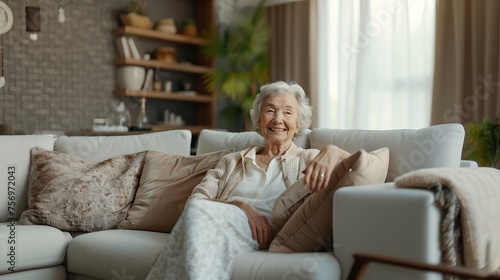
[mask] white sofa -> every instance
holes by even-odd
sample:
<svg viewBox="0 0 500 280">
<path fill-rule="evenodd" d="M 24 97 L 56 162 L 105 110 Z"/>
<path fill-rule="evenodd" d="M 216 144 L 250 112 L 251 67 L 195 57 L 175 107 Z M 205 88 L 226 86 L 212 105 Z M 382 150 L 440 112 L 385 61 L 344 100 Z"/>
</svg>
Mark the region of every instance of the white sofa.
<svg viewBox="0 0 500 280">
<path fill-rule="evenodd" d="M 390 163 L 387 183 L 379 185 L 348 187 L 338 190 L 334 197 L 333 230 L 333 253 L 319 252 L 280 254 L 261 251 L 241 255 L 237 258 L 232 278 L 237 280 L 250 279 L 345 279 L 352 263 L 352 254 L 356 252 L 367 252 L 408 258 L 433 263 L 440 263 L 439 230 L 440 213 L 433 204 L 433 196 L 428 190 L 396 189 L 392 182 L 397 176 L 416 169 L 432 167 L 458 167 L 462 165 L 474 166 L 473 162 L 460 161 L 465 129 L 459 124 L 447 124 L 416 130 L 399 130 L 379 131 L 357 130 L 315 129 L 294 140 L 301 147 L 320 148 L 329 143 L 353 152 L 361 148 L 370 151 L 384 146 L 390 148 Z M 117 156 L 151 149 L 172 154 L 189 155 L 192 135 L 187 129 L 130 136 L 96 137 L 55 137 L 51 135 L 16 136 L 0 136 L 0 241 L 0 280 L 21 279 L 122 279 L 137 280 L 145 278 L 156 256 L 162 247 L 169 234 L 148 231 L 116 229 L 85 233 L 69 233 L 46 225 L 19 225 L 15 221 L 27 207 L 27 179 L 29 171 L 29 150 L 35 146 L 66 153 L 94 162 Z M 262 138 L 254 132 L 234 133 L 204 129 L 199 136 L 197 146 L 197 155 L 230 147 L 240 150 L 251 144 L 262 143 Z M 364 279 L 441 279 L 437 275 L 404 270 L 373 264 Z M 15 180 L 15 191 L 9 194 L 8 184 Z M 9 204 L 15 200 L 15 213 L 10 212 Z M 8 173 L 8 167 L 15 166 L 15 173 Z"/>
</svg>

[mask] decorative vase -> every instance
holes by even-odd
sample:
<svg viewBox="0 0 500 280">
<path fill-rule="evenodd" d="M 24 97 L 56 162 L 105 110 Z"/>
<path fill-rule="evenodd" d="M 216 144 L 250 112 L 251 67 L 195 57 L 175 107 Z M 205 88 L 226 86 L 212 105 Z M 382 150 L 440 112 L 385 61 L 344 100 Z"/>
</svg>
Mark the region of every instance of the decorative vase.
<svg viewBox="0 0 500 280">
<path fill-rule="evenodd" d="M 120 89 L 139 90 L 141 89 L 145 79 L 145 75 L 146 71 L 144 67 L 136 66 L 122 66 L 117 69 L 117 87 Z"/>
</svg>

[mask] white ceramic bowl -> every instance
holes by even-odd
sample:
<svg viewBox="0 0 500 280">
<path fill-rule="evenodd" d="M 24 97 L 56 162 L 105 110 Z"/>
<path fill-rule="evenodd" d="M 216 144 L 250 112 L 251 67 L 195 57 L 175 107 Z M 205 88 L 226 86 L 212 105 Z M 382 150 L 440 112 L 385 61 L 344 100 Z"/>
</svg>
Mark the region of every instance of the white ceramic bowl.
<svg viewBox="0 0 500 280">
<path fill-rule="evenodd" d="M 146 71 L 144 67 L 136 66 L 122 66 L 117 68 L 117 85 L 119 89 L 139 90 L 141 89 L 145 79 L 145 75 Z"/>
</svg>

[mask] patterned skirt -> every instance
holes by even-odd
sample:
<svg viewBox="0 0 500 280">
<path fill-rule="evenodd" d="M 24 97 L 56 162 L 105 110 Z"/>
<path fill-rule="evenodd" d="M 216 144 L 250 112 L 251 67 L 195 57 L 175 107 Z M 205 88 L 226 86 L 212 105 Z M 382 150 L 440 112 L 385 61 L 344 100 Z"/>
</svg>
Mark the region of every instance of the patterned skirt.
<svg viewBox="0 0 500 280">
<path fill-rule="evenodd" d="M 202 199 L 190 199 L 187 203 L 186 208 L 167 239 L 165 247 L 158 257 L 147 279 L 149 280 L 170 279 L 180 280 L 187 279 L 195 280 L 226 279 L 231 279 L 232 271 L 235 257 L 240 254 L 258 250 L 260 245 L 253 239 L 246 215 L 241 209 L 234 205 Z"/>
</svg>

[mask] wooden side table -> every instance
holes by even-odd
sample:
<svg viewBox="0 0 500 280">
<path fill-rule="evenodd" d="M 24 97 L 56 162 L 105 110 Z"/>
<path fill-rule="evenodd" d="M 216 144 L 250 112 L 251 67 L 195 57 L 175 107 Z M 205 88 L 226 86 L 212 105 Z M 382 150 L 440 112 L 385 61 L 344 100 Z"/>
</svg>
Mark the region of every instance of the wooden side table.
<svg viewBox="0 0 500 280">
<path fill-rule="evenodd" d="M 409 268 L 419 270 L 437 272 L 446 275 L 453 275 L 466 278 L 464 279 L 477 279 L 500 280 L 500 274 L 491 272 L 491 269 L 472 269 L 460 267 L 453 267 L 442 265 L 435 265 L 409 260 L 399 259 L 392 257 L 383 256 L 368 254 L 358 254 L 354 254 L 355 261 L 348 276 L 347 280 L 361 280 L 370 262 L 375 262 Z"/>
</svg>

